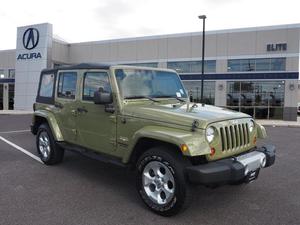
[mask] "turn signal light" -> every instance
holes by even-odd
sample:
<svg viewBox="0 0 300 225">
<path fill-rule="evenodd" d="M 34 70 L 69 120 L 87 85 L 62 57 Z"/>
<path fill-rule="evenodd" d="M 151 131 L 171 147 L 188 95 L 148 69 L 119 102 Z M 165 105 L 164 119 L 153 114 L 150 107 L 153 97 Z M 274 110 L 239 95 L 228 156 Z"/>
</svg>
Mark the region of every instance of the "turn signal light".
<svg viewBox="0 0 300 225">
<path fill-rule="evenodd" d="M 211 151 L 210 156 L 213 156 L 214 155 L 216 151 L 215 148 L 211 148 Z"/>
<path fill-rule="evenodd" d="M 256 145 L 257 140 L 256 136 L 254 136 L 253 143 L 254 144 Z"/>
<path fill-rule="evenodd" d="M 188 146 L 186 144 L 182 144 L 181 147 L 181 151 L 184 152 L 188 151 Z"/>
</svg>

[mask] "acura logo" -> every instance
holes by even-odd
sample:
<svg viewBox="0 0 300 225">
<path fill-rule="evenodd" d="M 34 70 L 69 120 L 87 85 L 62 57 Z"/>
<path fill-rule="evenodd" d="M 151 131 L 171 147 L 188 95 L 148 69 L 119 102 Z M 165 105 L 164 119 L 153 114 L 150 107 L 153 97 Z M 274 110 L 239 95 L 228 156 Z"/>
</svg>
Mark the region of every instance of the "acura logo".
<svg viewBox="0 0 300 225">
<path fill-rule="evenodd" d="M 29 28 L 24 32 L 23 37 L 23 45 L 25 49 L 29 50 L 33 49 L 38 45 L 39 41 L 39 31 L 35 28 Z"/>
</svg>

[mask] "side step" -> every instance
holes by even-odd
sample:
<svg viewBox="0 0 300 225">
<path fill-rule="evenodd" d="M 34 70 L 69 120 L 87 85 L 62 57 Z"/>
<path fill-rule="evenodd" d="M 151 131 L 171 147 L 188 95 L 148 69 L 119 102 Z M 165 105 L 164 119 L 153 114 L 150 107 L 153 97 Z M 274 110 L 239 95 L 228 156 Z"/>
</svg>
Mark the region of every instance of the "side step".
<svg viewBox="0 0 300 225">
<path fill-rule="evenodd" d="M 66 150 L 78 153 L 89 158 L 94 159 L 98 161 L 100 161 L 104 163 L 114 164 L 114 165 L 122 167 L 129 167 L 128 164 L 124 164 L 121 160 L 121 158 L 105 154 L 106 153 L 100 153 L 83 147 L 72 144 L 65 142 L 57 142 L 58 145 Z"/>
</svg>

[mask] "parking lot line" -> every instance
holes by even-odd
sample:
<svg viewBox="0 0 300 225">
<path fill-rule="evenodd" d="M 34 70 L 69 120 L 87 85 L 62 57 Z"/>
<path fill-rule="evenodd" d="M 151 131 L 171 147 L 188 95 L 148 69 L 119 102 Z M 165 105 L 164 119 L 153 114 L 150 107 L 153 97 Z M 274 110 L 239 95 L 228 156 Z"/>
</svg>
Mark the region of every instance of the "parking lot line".
<svg viewBox="0 0 300 225">
<path fill-rule="evenodd" d="M 43 163 L 40 158 L 33 154 L 21 147 L 2 137 L 3 136 L 0 136 L 0 140 L 1 140 L 6 143 L 18 150 L 22 152 L 28 156 L 43 164 Z"/>
<path fill-rule="evenodd" d="M 31 130 L 16 130 L 14 131 L 1 131 L 0 134 L 4 134 L 17 133 L 29 132 Z"/>
</svg>

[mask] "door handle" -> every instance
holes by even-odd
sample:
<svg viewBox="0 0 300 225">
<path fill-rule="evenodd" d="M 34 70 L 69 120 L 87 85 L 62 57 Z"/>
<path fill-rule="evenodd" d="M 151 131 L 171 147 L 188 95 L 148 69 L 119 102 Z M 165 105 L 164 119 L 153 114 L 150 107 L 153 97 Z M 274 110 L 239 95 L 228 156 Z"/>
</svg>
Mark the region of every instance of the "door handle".
<svg viewBox="0 0 300 225">
<path fill-rule="evenodd" d="M 55 102 L 54 106 L 57 108 L 63 109 L 61 108 L 63 108 L 63 104 L 58 102 Z"/>
<path fill-rule="evenodd" d="M 87 113 L 89 111 L 87 109 L 79 107 L 80 108 L 77 108 L 78 113 Z"/>
<path fill-rule="evenodd" d="M 76 117 L 78 115 L 78 111 L 74 109 L 72 111 L 71 109 L 71 114 Z"/>
</svg>

